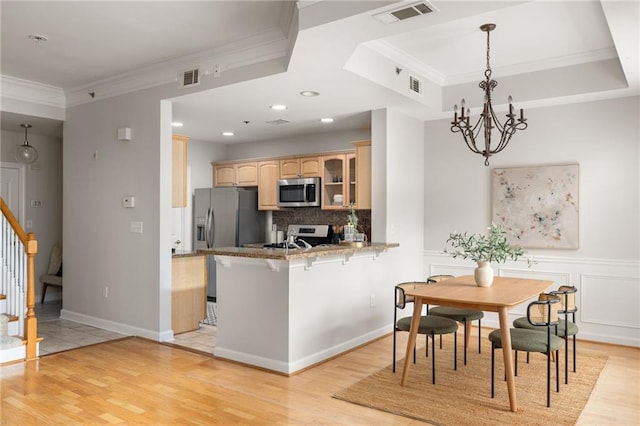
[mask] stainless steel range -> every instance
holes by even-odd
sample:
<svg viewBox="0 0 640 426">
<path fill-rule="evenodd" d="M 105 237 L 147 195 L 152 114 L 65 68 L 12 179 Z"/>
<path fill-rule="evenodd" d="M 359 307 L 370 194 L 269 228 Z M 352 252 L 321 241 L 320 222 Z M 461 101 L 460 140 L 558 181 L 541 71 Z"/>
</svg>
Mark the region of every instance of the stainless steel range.
<svg viewBox="0 0 640 426">
<path fill-rule="evenodd" d="M 267 244 L 263 247 L 270 248 L 308 248 L 320 245 L 331 244 L 333 243 L 333 231 L 331 225 L 304 225 L 292 224 L 288 226 L 286 241 L 281 243 Z"/>
</svg>

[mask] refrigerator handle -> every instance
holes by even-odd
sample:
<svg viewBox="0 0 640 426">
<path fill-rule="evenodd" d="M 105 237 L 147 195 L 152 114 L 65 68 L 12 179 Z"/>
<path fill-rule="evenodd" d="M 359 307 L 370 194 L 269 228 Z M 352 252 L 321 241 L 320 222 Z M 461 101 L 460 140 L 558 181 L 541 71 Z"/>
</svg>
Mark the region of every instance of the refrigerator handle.
<svg viewBox="0 0 640 426">
<path fill-rule="evenodd" d="M 207 248 L 212 248 L 214 241 L 214 236 L 215 220 L 213 210 L 209 207 L 207 211 L 206 226 L 206 240 Z"/>
</svg>

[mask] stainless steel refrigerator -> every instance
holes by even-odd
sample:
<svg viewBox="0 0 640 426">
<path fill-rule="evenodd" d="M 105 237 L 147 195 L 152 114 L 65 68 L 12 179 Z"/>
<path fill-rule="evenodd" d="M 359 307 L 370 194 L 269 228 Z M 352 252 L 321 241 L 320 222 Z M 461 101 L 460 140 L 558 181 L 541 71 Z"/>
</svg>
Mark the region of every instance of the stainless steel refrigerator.
<svg viewBox="0 0 640 426">
<path fill-rule="evenodd" d="M 258 197 L 256 188 L 245 188 L 229 187 L 227 188 L 211 188 L 195 189 L 193 206 L 194 218 L 193 222 L 194 226 L 194 250 L 221 247 L 239 247 L 245 244 L 264 242 L 265 228 L 265 217 L 264 212 L 258 210 Z M 215 301 L 216 295 L 216 264 L 213 256 L 207 256 L 208 276 L 207 298 Z"/>
</svg>

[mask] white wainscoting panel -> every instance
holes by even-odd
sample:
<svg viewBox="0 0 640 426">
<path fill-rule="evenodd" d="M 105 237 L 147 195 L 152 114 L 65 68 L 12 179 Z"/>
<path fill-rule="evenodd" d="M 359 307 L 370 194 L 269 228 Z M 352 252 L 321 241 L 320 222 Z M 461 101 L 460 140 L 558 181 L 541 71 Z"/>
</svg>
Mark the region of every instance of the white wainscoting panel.
<svg viewBox="0 0 640 426">
<path fill-rule="evenodd" d="M 548 290 L 554 290 L 561 285 L 572 285 L 578 289 L 576 300 L 578 307 L 576 322 L 579 328 L 578 339 L 640 347 L 640 261 L 630 260 L 572 258 L 548 256 L 535 257 L 536 263 L 530 268 L 523 262 L 508 262 L 502 265 L 492 265 L 497 276 L 507 276 L 549 280 L 555 282 Z M 472 275 L 476 264 L 470 260 L 454 259 L 438 251 L 426 250 L 424 254 L 425 276 L 442 274 L 461 275 Z M 494 328 L 498 327 L 497 314 L 486 312 L 481 324 Z M 511 310 L 509 315 L 512 320 L 526 314 L 527 301 Z"/>
<path fill-rule="evenodd" d="M 578 302 L 582 308 L 581 322 L 587 323 L 618 327 L 640 328 L 640 288 L 637 280 L 632 277 L 621 277 L 602 275 L 595 275 L 583 274 L 581 278 L 581 286 L 582 290 Z M 618 309 L 611 310 L 603 309 L 603 306 L 617 306 Z"/>
</svg>

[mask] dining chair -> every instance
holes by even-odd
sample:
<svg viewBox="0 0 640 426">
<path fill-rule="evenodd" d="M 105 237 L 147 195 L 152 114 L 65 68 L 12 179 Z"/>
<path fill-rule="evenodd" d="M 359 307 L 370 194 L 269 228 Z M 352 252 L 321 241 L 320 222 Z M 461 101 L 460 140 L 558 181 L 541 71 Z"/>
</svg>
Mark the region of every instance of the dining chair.
<svg viewBox="0 0 640 426">
<path fill-rule="evenodd" d="M 431 338 L 432 382 L 435 385 L 435 336 L 454 333 L 454 370 L 457 370 L 457 330 L 458 326 L 456 321 L 447 318 L 429 315 L 421 316 L 417 333 L 426 335 L 426 356 L 429 356 L 429 337 Z M 396 285 L 394 297 L 394 320 L 393 343 L 393 365 L 392 369 L 395 374 L 396 356 L 396 333 L 399 331 L 409 332 L 412 320 L 412 316 L 404 317 L 397 321 L 397 313 L 399 309 L 404 309 L 408 303 L 414 303 L 414 298 L 406 295 L 406 290 L 421 285 L 427 285 L 423 282 L 407 282 Z M 413 357 L 413 362 L 416 363 L 416 351 L 414 346 Z"/>
<path fill-rule="evenodd" d="M 575 298 L 578 289 L 574 286 L 561 286 L 555 291 L 550 292 L 560 297 L 561 301 L 561 307 L 559 311 L 564 317 L 557 328 L 557 335 L 565 340 L 565 384 L 568 384 L 568 360 L 569 336 L 572 336 L 572 350 L 573 372 L 576 373 L 576 336 L 579 329 L 575 322 L 575 314 L 578 309 L 576 305 Z M 544 332 L 544 327 L 533 325 L 528 321 L 526 317 L 521 317 L 514 320 L 513 325 L 517 328 L 536 329 Z M 571 314 L 571 320 L 569 320 L 569 314 Z"/>
<path fill-rule="evenodd" d="M 393 346 L 393 371 L 395 374 L 396 354 L 396 337 L 397 325 L 398 320 L 397 317 L 399 309 L 404 309 L 409 304 L 414 302 L 414 298 L 411 296 L 407 296 L 405 290 L 416 288 L 416 286 L 425 285 L 428 283 L 417 281 L 415 282 L 406 282 L 396 285 L 394 289 L 394 318 L 393 325 L 394 323 Z M 413 356 L 415 364 L 416 358 L 416 352 L 414 347 Z M 427 312 L 428 310 L 428 304 L 427 306 Z"/>
<path fill-rule="evenodd" d="M 538 331 L 540 329 L 510 328 L 510 333 L 512 349 L 515 350 L 515 377 L 518 373 L 518 351 L 544 353 L 547 358 L 547 407 L 550 407 L 550 384 L 551 356 L 554 352 L 556 356 L 556 392 L 559 392 L 559 378 L 558 353 L 562 346 L 562 339 L 558 337 L 556 328 L 560 322 L 559 314 L 561 299 L 557 295 L 549 293 L 541 293 L 537 301 L 531 302 L 527 308 L 527 320 L 533 325 L 546 328 L 546 333 Z M 491 370 L 491 398 L 494 398 L 495 364 L 495 349 L 502 348 L 501 330 L 497 329 L 491 332 L 488 337 L 492 343 Z"/>
<path fill-rule="evenodd" d="M 479 310 L 442 306 L 437 306 L 428 310 L 429 314 L 443 317 L 451 319 L 463 324 L 464 328 L 464 365 L 467 365 L 467 349 L 470 338 L 470 326 L 472 321 L 478 320 L 478 353 L 481 353 L 481 320 L 484 315 L 483 311 Z M 453 278 L 453 275 L 434 275 L 427 278 L 427 283 L 434 283 Z"/>
</svg>

